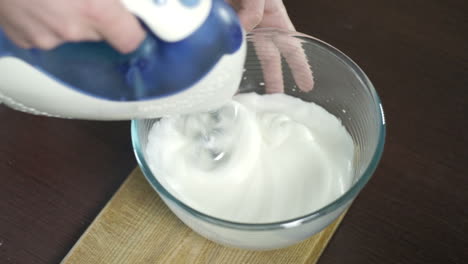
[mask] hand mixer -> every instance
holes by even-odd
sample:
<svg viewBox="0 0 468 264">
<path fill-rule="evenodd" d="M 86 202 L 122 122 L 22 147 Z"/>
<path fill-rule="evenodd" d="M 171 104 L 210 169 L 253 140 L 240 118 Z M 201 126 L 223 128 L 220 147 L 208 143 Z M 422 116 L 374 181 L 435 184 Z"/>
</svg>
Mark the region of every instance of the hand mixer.
<svg viewBox="0 0 468 264">
<path fill-rule="evenodd" d="M 241 78 L 246 52 L 246 45 L 241 26 L 235 13 L 223 0 L 121 0 L 127 9 L 138 17 L 147 31 L 147 37 L 136 51 L 125 55 L 120 53 L 104 42 L 91 42 L 67 43 L 49 51 L 33 49 L 27 50 L 15 46 L 0 29 L 0 101 L 15 109 L 29 113 L 59 117 L 101 120 L 120 120 L 161 117 L 167 115 L 206 111 L 219 107 L 231 98 L 237 90 Z"/>
</svg>

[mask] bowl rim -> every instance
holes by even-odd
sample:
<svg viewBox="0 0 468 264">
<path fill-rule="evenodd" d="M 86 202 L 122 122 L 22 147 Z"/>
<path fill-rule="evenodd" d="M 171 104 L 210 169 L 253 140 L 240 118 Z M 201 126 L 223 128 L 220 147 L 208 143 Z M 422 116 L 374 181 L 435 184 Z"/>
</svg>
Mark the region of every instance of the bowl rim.
<svg viewBox="0 0 468 264">
<path fill-rule="evenodd" d="M 380 113 L 379 118 L 379 130 L 378 141 L 371 160 L 359 179 L 342 195 L 324 207 L 302 216 L 280 221 L 264 223 L 249 223 L 230 221 L 208 215 L 193 208 L 179 200 L 163 187 L 153 174 L 149 166 L 145 160 L 141 147 L 141 143 L 137 135 L 139 124 L 141 120 L 132 120 L 131 127 L 131 133 L 133 149 L 138 163 L 146 179 L 159 195 L 161 195 L 173 202 L 195 217 L 212 224 L 228 228 L 244 230 L 252 230 L 259 231 L 268 230 L 285 229 L 305 224 L 333 212 L 354 199 L 371 178 L 375 171 L 383 153 L 386 133 L 386 126 L 382 103 L 373 85 L 361 68 L 357 64 L 341 51 L 329 44 L 321 40 L 303 33 L 273 28 L 262 28 L 255 30 L 248 34 L 248 37 L 254 34 L 285 34 L 313 42 L 327 49 L 349 66 L 354 73 L 359 78 L 369 91 L 374 100 L 375 106 L 375 110 Z"/>
</svg>

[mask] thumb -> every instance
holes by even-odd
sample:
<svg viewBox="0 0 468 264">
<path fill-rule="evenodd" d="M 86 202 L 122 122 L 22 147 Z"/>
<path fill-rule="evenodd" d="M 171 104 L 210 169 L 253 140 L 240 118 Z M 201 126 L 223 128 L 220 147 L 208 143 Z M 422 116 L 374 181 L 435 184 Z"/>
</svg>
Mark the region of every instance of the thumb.
<svg viewBox="0 0 468 264">
<path fill-rule="evenodd" d="M 135 50 L 141 43 L 144 39 L 146 34 L 136 17 L 132 14 L 118 1 L 117 1 L 115 5 L 106 10 L 97 25 L 97 29 L 103 38 L 113 46 L 114 48 L 123 53 L 129 53 Z"/>
</svg>

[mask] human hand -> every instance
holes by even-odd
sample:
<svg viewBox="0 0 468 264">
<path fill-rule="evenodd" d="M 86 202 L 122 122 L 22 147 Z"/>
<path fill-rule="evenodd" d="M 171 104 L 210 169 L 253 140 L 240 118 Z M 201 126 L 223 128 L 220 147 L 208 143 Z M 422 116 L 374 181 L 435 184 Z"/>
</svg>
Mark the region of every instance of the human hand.
<svg viewBox="0 0 468 264">
<path fill-rule="evenodd" d="M 135 16 L 127 11 L 120 0 L 76 0 L 72 1 L 56 0 L 0 0 L 0 26 L 8 37 L 16 44 L 23 48 L 30 48 L 51 49 L 65 42 L 92 41 L 105 40 L 122 53 L 128 53 L 136 49 L 144 38 L 145 33 Z"/>
<path fill-rule="evenodd" d="M 299 39 L 288 37 L 266 38 L 264 34 L 259 34 L 256 38 L 254 43 L 256 51 L 263 69 L 266 89 L 266 93 L 273 93 L 284 92 L 283 81 L 283 73 L 281 67 L 281 57 L 280 52 L 284 56 L 286 61 L 291 69 L 295 81 L 299 89 L 306 92 L 312 90 L 314 83 L 312 72 Z M 225 0 L 231 4 L 238 14 L 244 29 L 249 32 L 256 28 L 265 28 L 269 27 L 292 31 L 296 31 L 289 17 L 282 0 Z"/>
</svg>

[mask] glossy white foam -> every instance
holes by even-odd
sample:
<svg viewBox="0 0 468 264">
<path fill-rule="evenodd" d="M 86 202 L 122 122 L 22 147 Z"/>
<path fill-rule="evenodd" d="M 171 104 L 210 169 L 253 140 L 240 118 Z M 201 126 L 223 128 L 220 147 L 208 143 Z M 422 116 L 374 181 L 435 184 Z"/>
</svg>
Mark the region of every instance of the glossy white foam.
<svg viewBox="0 0 468 264">
<path fill-rule="evenodd" d="M 216 113 L 199 114 L 166 118 L 155 124 L 149 134 L 149 139 L 146 151 L 150 166 L 160 182 L 177 198 L 197 210 L 216 217 L 237 222 L 261 223 L 285 220 L 311 213 L 336 199 L 348 189 L 352 182 L 352 170 L 351 165 L 354 149 L 352 138 L 337 118 L 318 105 L 282 94 L 277 94 L 261 96 L 253 93 L 237 95 L 233 101 Z"/>
</svg>

